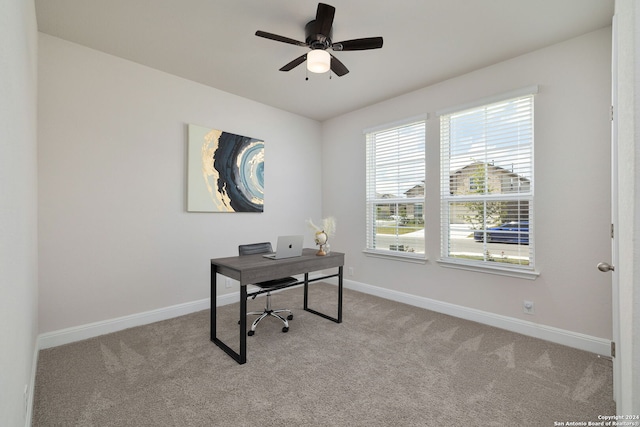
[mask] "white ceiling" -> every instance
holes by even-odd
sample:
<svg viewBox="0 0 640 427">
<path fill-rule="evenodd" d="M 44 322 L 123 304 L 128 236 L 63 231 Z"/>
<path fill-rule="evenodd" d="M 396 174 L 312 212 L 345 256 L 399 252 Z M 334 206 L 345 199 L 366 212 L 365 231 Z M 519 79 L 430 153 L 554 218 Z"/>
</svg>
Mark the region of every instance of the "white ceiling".
<svg viewBox="0 0 640 427">
<path fill-rule="evenodd" d="M 423 87 L 610 25 L 615 0 L 325 0 L 336 8 L 333 30 L 333 41 L 376 36 L 384 37 L 383 49 L 332 53 L 351 71 L 343 77 L 309 73 L 309 81 L 304 64 L 289 72 L 277 71 L 280 67 L 306 52 L 306 48 L 255 37 L 256 29 L 304 41 L 304 25 L 315 17 L 318 1 L 312 0 L 35 0 L 39 31 L 253 100 L 320 121 Z"/>
</svg>

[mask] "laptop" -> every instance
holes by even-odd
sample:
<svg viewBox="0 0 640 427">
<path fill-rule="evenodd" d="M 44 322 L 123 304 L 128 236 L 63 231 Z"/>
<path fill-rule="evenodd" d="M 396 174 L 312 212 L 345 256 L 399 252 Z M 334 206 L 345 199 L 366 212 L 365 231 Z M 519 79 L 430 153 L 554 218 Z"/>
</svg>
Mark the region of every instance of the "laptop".
<svg viewBox="0 0 640 427">
<path fill-rule="evenodd" d="M 290 236 L 279 236 L 277 242 L 276 252 L 272 254 L 262 255 L 266 258 L 275 259 L 282 259 L 287 258 L 298 257 L 302 255 L 302 248 L 303 244 L 304 236 L 300 235 L 294 235 Z"/>
</svg>

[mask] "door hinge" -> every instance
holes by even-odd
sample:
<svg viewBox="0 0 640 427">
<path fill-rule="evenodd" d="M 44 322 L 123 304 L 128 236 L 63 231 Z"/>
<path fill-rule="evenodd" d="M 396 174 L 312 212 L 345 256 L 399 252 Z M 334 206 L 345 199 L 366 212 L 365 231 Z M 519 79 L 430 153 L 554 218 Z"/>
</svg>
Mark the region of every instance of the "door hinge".
<svg viewBox="0 0 640 427">
<path fill-rule="evenodd" d="M 613 240 L 614 236 L 614 224 L 611 224 L 611 237 Z"/>
<path fill-rule="evenodd" d="M 616 349 L 615 342 L 612 341 L 611 344 L 611 356 L 612 358 L 616 357 Z"/>
<path fill-rule="evenodd" d="M 615 106 L 611 105 L 610 112 L 610 120 L 613 121 L 614 121 L 614 107 Z"/>
</svg>

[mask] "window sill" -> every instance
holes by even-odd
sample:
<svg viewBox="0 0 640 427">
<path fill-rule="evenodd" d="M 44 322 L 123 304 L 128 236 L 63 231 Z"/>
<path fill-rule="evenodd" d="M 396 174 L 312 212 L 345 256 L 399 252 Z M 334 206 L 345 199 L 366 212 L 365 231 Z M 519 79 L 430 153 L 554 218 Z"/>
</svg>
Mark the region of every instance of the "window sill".
<svg viewBox="0 0 640 427">
<path fill-rule="evenodd" d="M 490 274 L 500 275 L 531 280 L 534 280 L 541 274 L 534 270 L 515 268 L 510 268 L 502 266 L 478 265 L 456 260 L 444 259 L 438 259 L 437 263 L 443 267 L 450 268 L 459 269 Z"/>
<path fill-rule="evenodd" d="M 364 249 L 363 252 L 366 256 L 377 258 L 389 259 L 398 261 L 414 263 L 425 264 L 427 259 L 425 254 L 417 254 L 409 252 L 387 251 L 368 249 Z"/>
</svg>

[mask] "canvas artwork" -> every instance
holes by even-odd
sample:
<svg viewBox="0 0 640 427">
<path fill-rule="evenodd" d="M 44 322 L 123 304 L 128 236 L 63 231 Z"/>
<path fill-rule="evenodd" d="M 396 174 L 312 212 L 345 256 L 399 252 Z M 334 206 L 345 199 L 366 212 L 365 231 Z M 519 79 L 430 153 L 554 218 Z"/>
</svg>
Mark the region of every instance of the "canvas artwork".
<svg viewBox="0 0 640 427">
<path fill-rule="evenodd" d="M 264 204 L 264 142 L 257 139 L 190 124 L 188 128 L 188 181 L 187 210 L 191 212 L 263 212 Z"/>
</svg>

